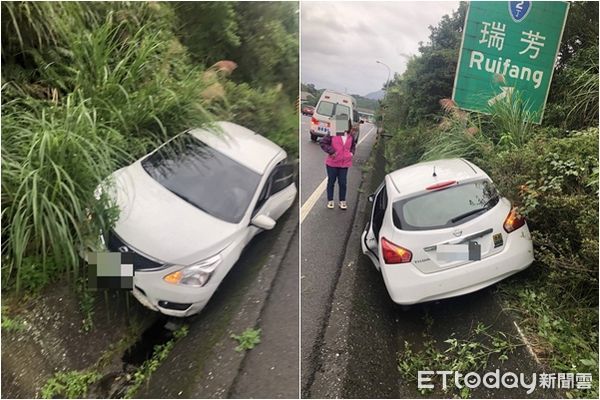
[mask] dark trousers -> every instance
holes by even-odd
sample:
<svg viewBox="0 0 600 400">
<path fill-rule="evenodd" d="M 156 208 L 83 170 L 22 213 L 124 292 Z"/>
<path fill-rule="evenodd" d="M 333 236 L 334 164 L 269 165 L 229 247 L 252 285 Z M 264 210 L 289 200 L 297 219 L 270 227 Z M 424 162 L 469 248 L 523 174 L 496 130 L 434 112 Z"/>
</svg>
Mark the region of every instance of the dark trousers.
<svg viewBox="0 0 600 400">
<path fill-rule="evenodd" d="M 336 180 L 338 181 L 339 189 L 339 201 L 346 201 L 347 179 L 348 168 L 332 167 L 326 166 L 328 178 L 327 187 L 327 197 L 328 201 L 332 201 L 334 197 L 334 188 Z"/>
</svg>

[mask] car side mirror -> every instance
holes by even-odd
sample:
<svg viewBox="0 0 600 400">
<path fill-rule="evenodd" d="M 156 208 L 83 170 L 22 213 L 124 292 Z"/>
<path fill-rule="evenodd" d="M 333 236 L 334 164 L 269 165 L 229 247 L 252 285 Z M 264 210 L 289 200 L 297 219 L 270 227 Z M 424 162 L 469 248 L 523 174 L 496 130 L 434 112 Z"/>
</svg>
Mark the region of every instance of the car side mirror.
<svg viewBox="0 0 600 400">
<path fill-rule="evenodd" d="M 258 214 L 260 215 L 256 215 L 251 221 L 251 224 L 259 228 L 266 230 L 271 230 L 275 226 L 276 222 L 275 220 L 263 214 Z"/>
<path fill-rule="evenodd" d="M 371 194 L 368 196 L 368 200 L 371 204 L 372 203 L 374 202 L 375 194 Z"/>
</svg>

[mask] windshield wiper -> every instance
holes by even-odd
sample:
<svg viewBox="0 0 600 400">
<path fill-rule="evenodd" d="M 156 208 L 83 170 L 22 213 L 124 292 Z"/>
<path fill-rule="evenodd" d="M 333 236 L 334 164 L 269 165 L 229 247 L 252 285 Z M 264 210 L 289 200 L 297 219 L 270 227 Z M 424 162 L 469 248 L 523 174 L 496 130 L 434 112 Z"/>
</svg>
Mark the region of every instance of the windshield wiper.
<svg viewBox="0 0 600 400">
<path fill-rule="evenodd" d="M 481 208 L 475 209 L 459 215 L 451 219 L 450 222 L 454 223 L 470 216 L 489 209 L 488 207 L 492 201 L 497 200 L 498 196 L 489 199 Z"/>
<path fill-rule="evenodd" d="M 455 217 L 450 220 L 453 224 L 454 223 L 458 221 L 463 219 L 480 212 L 483 211 L 487 210 L 487 207 L 483 207 L 481 208 L 475 209 L 459 215 Z"/>
</svg>

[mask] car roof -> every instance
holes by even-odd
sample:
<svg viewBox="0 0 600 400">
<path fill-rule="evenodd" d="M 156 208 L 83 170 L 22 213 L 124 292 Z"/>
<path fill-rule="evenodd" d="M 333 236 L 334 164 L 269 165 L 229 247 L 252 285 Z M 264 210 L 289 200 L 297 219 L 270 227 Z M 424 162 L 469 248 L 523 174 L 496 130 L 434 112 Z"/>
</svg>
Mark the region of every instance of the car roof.
<svg viewBox="0 0 600 400">
<path fill-rule="evenodd" d="M 218 121 L 211 127 L 190 129 L 189 133 L 193 135 L 211 147 L 243 165 L 263 175 L 273 159 L 280 155 L 280 158 L 285 158 L 286 154 L 282 148 L 261 135 L 235 123 L 223 121 Z"/>
<path fill-rule="evenodd" d="M 470 181 L 484 178 L 490 180 L 489 176 L 477 166 L 470 162 L 461 158 L 454 159 L 444 159 L 419 163 L 391 172 L 388 176 L 398 194 L 403 196 L 425 191 L 426 187 L 439 183 L 454 180 L 459 183 L 466 180 Z M 434 167 L 436 172 L 434 177 Z"/>
<path fill-rule="evenodd" d="M 327 95 L 328 96 L 332 96 L 334 101 L 341 98 L 347 98 L 351 99 L 351 104 L 352 102 L 353 107 L 356 107 L 356 99 L 352 96 L 348 94 L 338 92 L 331 90 L 327 89 L 325 90 L 324 90 L 319 99 L 319 103 L 322 100 L 327 100 L 323 98 Z"/>
</svg>

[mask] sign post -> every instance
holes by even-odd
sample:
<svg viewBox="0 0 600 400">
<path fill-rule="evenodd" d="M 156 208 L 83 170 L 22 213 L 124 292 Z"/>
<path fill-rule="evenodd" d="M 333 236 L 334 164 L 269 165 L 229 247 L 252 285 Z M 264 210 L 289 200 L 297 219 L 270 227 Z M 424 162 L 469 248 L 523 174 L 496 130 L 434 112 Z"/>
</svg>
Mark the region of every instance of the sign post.
<svg viewBox="0 0 600 400">
<path fill-rule="evenodd" d="M 551 1 L 471 1 L 467 13 L 452 98 L 459 108 L 469 111 L 489 113 L 489 107 L 497 101 L 511 95 L 515 88 L 521 94 L 534 123 L 541 123 L 568 10 L 568 3 Z"/>
</svg>

